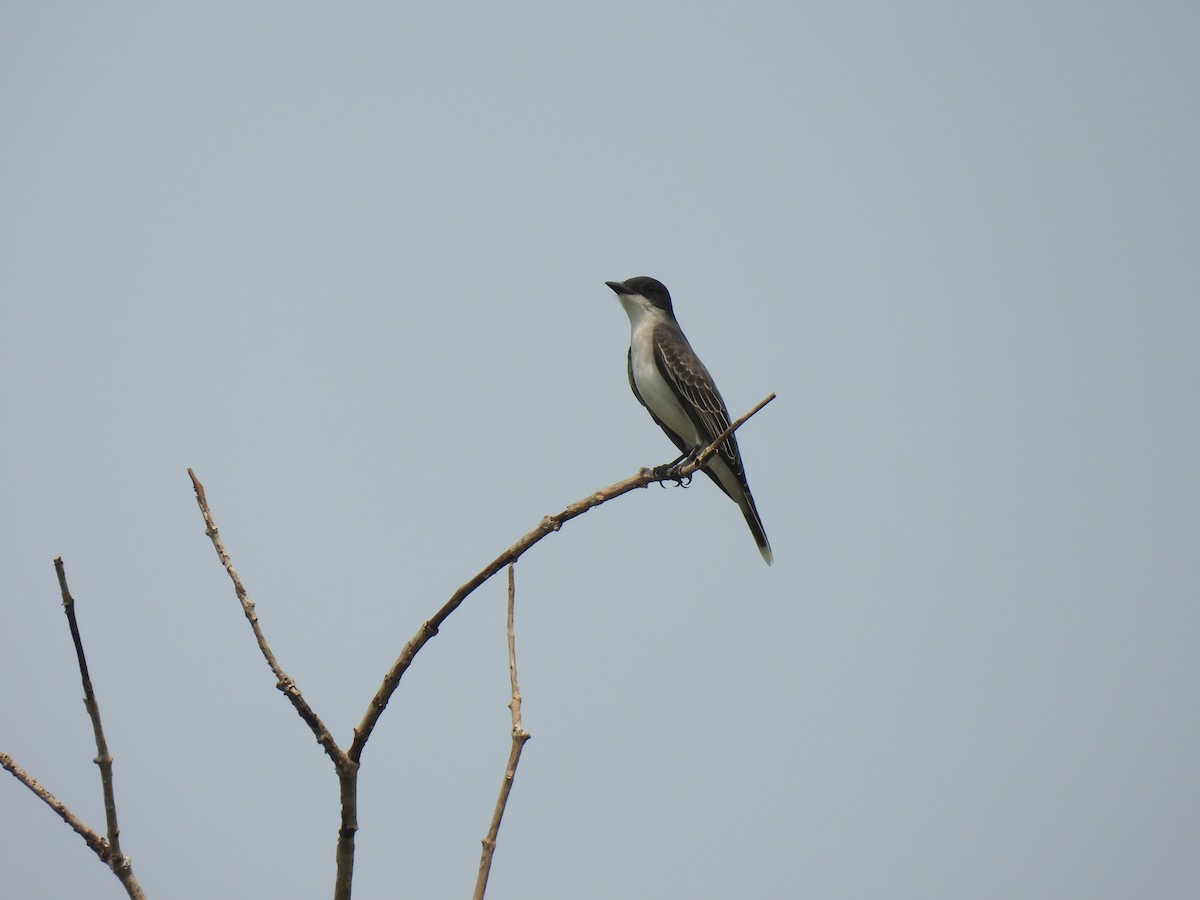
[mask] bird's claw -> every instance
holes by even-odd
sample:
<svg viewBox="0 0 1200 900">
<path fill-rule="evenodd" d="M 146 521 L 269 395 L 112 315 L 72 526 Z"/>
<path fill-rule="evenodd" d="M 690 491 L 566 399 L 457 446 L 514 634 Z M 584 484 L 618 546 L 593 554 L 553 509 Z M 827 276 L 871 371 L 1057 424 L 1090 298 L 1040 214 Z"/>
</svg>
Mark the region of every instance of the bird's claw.
<svg viewBox="0 0 1200 900">
<path fill-rule="evenodd" d="M 681 469 L 689 462 L 685 460 L 671 464 L 666 464 L 655 467 L 651 470 L 652 475 L 659 481 L 660 486 L 665 488 L 665 481 L 671 481 L 682 487 L 687 487 L 690 483 L 694 473 L 689 473 L 685 475 L 680 475 Z"/>
</svg>

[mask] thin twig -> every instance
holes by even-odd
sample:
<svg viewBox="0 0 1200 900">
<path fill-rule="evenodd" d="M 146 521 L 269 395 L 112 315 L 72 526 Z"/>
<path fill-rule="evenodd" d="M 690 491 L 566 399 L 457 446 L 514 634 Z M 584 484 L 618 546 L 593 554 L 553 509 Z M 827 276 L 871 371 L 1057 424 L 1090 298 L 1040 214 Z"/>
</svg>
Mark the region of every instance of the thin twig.
<svg viewBox="0 0 1200 900">
<path fill-rule="evenodd" d="M 730 436 L 748 420 L 777 397 L 773 391 L 749 411 L 731 424 L 712 442 L 698 455 L 694 463 L 681 469 L 681 475 L 686 475 L 694 472 L 703 467 L 711 457 Z"/>
<path fill-rule="evenodd" d="M 509 705 L 512 715 L 512 729 L 514 737 L 519 737 L 523 742 L 531 737 L 523 728 L 521 709 L 522 697 L 519 687 L 516 664 L 514 619 L 515 607 L 515 564 L 510 564 L 508 568 L 507 640 L 508 645 L 511 691 L 511 701 Z"/>
<path fill-rule="evenodd" d="M 224 547 L 208 503 L 203 486 L 190 467 L 188 473 L 194 488 L 198 504 L 206 526 L 206 534 L 211 540 L 222 565 L 230 577 L 246 618 L 250 625 L 259 648 L 276 679 L 276 686 L 288 699 L 319 742 L 336 765 L 342 762 L 343 753 L 320 718 L 307 702 L 293 679 L 282 669 L 268 643 L 258 620 L 255 603 L 249 596 Z"/>
<path fill-rule="evenodd" d="M 36 796 L 45 803 L 67 824 L 78 834 L 106 865 L 112 855 L 107 840 L 99 833 L 86 826 L 67 806 L 31 776 L 7 754 L 0 752 L 0 766 L 11 773 Z"/>
<path fill-rule="evenodd" d="M 531 735 L 524 730 L 521 715 L 521 696 L 518 684 L 515 653 L 514 611 L 515 603 L 515 587 L 514 564 L 509 563 L 508 571 L 507 634 L 511 691 L 511 700 L 509 706 L 512 716 L 512 744 L 500 792 L 487 835 L 482 841 L 482 852 L 473 900 L 483 900 L 485 893 L 500 826 L 515 777 L 516 771 L 524 744 L 530 739 Z"/>
<path fill-rule="evenodd" d="M 59 556 L 53 561 L 60 589 L 64 610 L 75 649 L 84 692 L 84 701 L 93 729 L 97 752 L 94 762 L 98 765 L 100 771 L 107 829 L 107 841 L 116 865 L 121 865 L 121 854 L 113 782 L 113 759 L 108 750 L 101 721 L 100 713 L 91 681 L 75 612 L 75 601 L 68 588 L 63 560 Z"/>
</svg>

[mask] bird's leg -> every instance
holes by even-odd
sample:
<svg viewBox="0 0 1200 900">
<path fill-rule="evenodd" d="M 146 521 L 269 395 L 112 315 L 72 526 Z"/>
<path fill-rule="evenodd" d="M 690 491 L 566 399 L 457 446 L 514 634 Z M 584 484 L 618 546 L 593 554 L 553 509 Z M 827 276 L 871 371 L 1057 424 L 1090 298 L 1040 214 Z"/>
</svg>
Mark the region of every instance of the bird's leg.
<svg viewBox="0 0 1200 900">
<path fill-rule="evenodd" d="M 677 472 L 679 467 L 692 451 L 686 451 L 670 463 L 664 464 L 654 467 L 651 471 L 654 477 L 661 480 L 672 477 L 671 472 Z"/>
<path fill-rule="evenodd" d="M 685 476 L 680 475 L 681 469 L 692 462 L 703 448 L 694 448 L 685 452 L 670 463 L 656 467 L 652 470 L 655 476 L 661 480 L 673 480 L 679 485 L 685 487 L 689 484 L 692 478 L 692 472 Z"/>
</svg>

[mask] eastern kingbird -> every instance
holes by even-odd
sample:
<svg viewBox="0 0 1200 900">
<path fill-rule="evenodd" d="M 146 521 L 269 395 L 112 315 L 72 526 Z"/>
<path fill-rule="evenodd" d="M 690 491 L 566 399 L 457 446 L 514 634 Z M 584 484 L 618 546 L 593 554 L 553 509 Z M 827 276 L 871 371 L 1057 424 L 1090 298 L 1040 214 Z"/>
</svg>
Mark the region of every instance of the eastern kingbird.
<svg viewBox="0 0 1200 900">
<path fill-rule="evenodd" d="M 710 374 L 691 347 L 676 320 L 667 288 L 658 280 L 640 275 L 623 282 L 605 282 L 617 295 L 631 322 L 631 340 L 627 360 L 629 383 L 637 399 L 682 453 L 680 460 L 688 459 L 710 444 L 731 422 L 728 410 Z M 735 436 L 731 434 L 720 446 L 703 470 L 741 509 L 764 560 L 770 565 L 774 557 L 749 489 Z"/>
</svg>

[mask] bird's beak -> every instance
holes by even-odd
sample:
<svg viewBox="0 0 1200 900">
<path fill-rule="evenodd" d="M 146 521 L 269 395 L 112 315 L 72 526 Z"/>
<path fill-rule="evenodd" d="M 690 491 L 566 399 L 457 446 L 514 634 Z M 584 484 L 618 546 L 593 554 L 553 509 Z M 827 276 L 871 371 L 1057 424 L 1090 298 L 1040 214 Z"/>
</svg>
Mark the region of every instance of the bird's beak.
<svg viewBox="0 0 1200 900">
<path fill-rule="evenodd" d="M 613 281 L 607 281 L 606 284 L 611 289 L 618 295 L 632 295 L 632 293 L 623 282 Z"/>
</svg>

